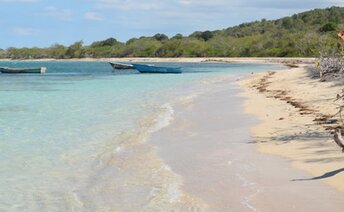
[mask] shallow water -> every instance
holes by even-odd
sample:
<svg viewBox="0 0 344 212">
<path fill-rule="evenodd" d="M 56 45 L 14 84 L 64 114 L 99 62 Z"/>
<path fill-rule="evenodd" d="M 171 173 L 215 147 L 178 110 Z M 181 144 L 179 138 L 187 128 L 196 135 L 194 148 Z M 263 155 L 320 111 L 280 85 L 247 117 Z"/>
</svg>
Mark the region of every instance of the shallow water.
<svg viewBox="0 0 344 212">
<path fill-rule="evenodd" d="M 147 210 L 172 209 L 181 210 L 192 210 L 204 207 L 200 201 L 180 191 L 182 179 L 170 170 L 160 159 L 151 145 L 145 142 L 150 133 L 168 125 L 173 116 L 173 101 L 188 98 L 198 94 L 224 76 L 232 75 L 236 77 L 247 73 L 276 68 L 272 65 L 209 63 L 185 63 L 161 64 L 166 65 L 182 66 L 186 72 L 179 75 L 139 74 L 135 71 L 113 73 L 109 64 L 101 62 L 0 62 L 0 66 L 19 67 L 47 66 L 47 73 L 43 75 L 14 75 L 0 74 L 0 210 L 49 210 L 53 211 L 70 210 L 120 210 L 131 211 L 140 209 Z"/>
</svg>

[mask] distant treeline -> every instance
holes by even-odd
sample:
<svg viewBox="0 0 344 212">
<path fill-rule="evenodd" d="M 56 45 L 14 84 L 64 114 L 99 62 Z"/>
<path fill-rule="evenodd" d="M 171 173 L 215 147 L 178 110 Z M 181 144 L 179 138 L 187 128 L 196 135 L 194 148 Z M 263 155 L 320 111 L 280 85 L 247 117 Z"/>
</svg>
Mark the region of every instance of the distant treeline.
<svg viewBox="0 0 344 212">
<path fill-rule="evenodd" d="M 337 33 L 340 30 L 344 30 L 344 7 L 332 7 L 325 9 L 317 9 L 293 15 L 294 16 L 273 20 L 262 20 L 249 23 L 244 23 L 236 26 L 221 30 L 213 31 L 195 32 L 188 36 L 178 34 L 170 38 L 163 34 L 157 34 L 151 37 L 132 38 L 125 43 L 119 42 L 113 38 L 94 42 L 90 45 L 84 45 L 83 41 L 79 41 L 69 46 L 64 46 L 59 44 L 55 44 L 48 48 L 9 48 L 5 50 L 0 49 L 0 58 L 23 59 L 33 59 L 46 58 L 65 59 L 90 57 L 94 58 L 109 57 L 285 57 L 312 57 L 319 56 L 320 52 L 336 48 L 338 42 Z"/>
</svg>

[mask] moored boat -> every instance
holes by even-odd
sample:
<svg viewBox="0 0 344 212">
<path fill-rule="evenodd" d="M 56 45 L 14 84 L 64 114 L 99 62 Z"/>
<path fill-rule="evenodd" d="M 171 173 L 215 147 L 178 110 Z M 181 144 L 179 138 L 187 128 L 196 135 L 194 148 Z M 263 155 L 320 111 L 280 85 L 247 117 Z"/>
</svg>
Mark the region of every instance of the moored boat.
<svg viewBox="0 0 344 212">
<path fill-rule="evenodd" d="M 1 73 L 12 74 L 22 74 L 27 73 L 31 74 L 35 73 L 42 74 L 46 72 L 46 67 L 32 68 L 16 68 L 4 67 L 0 67 L 0 71 Z"/>
<path fill-rule="evenodd" d="M 112 67 L 114 70 L 119 69 L 134 69 L 133 65 L 129 64 L 119 63 L 109 62 Z"/>
<path fill-rule="evenodd" d="M 139 71 L 141 73 L 170 73 L 177 74 L 182 73 L 182 69 L 179 67 L 163 67 L 151 65 L 135 64 L 133 64 L 133 67 Z"/>
</svg>

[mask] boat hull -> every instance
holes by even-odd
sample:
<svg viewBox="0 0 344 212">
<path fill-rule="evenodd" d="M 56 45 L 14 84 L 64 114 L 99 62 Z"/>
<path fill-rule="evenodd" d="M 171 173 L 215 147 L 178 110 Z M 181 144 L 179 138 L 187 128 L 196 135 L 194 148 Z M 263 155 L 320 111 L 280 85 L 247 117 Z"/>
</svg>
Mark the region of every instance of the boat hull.
<svg viewBox="0 0 344 212">
<path fill-rule="evenodd" d="M 115 63 L 109 62 L 113 69 L 115 70 L 120 69 L 120 70 L 125 69 L 134 69 L 133 65 L 119 63 Z"/>
<path fill-rule="evenodd" d="M 4 67 L 0 67 L 0 71 L 1 73 L 12 74 L 33 74 L 38 73 L 36 74 L 41 74 L 45 73 L 46 69 L 45 67 L 35 68 L 12 68 Z"/>
<path fill-rule="evenodd" d="M 176 67 L 163 67 L 148 65 L 137 64 L 133 64 L 133 67 L 139 71 L 141 73 L 156 73 L 173 74 L 178 74 L 182 73 L 182 69 L 180 67 L 174 68 Z"/>
</svg>

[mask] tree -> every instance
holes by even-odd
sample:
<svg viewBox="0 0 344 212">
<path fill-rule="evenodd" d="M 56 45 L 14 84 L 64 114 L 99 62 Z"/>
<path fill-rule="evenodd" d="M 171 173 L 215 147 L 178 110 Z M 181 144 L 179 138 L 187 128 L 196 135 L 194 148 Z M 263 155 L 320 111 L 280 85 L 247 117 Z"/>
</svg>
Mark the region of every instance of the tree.
<svg viewBox="0 0 344 212">
<path fill-rule="evenodd" d="M 58 59 L 64 59 L 66 54 L 67 48 L 64 46 L 59 44 L 56 44 L 52 45 L 52 46 L 48 48 L 48 55 L 53 58 Z"/>
<path fill-rule="evenodd" d="M 83 46 L 83 41 L 78 41 L 76 42 L 70 46 L 68 48 L 66 52 L 66 56 L 69 58 L 79 58 L 83 57 L 85 52 L 84 52 L 82 48 Z"/>
<path fill-rule="evenodd" d="M 156 51 L 162 44 L 161 42 L 153 38 L 141 38 L 143 39 L 138 39 L 134 40 L 125 46 L 120 54 L 121 56 L 138 57 L 153 57 Z"/>
<path fill-rule="evenodd" d="M 114 38 L 108 38 L 108 39 L 101 41 L 97 41 L 92 43 L 91 46 L 92 47 L 94 48 L 108 46 L 113 46 L 118 44 L 119 42 Z"/>
<path fill-rule="evenodd" d="M 6 51 L 0 48 L 0 58 L 6 58 Z"/>
<path fill-rule="evenodd" d="M 195 37 L 199 39 L 201 39 L 205 41 L 207 41 L 213 37 L 214 36 L 213 32 L 209 31 L 199 32 L 201 31 L 197 31 L 193 33 L 189 36 L 191 37 Z"/>
<path fill-rule="evenodd" d="M 283 28 L 287 29 L 291 29 L 293 27 L 293 23 L 292 18 L 288 17 L 283 19 L 282 20 L 282 24 L 281 24 Z"/>
<path fill-rule="evenodd" d="M 322 26 L 319 30 L 320 32 L 324 32 L 335 31 L 336 29 L 336 24 L 332 23 L 326 23 L 326 24 Z"/>
<path fill-rule="evenodd" d="M 202 32 L 200 37 L 205 41 L 207 41 L 213 37 L 214 36 L 212 32 L 210 31 L 204 31 L 206 32 Z"/>
<path fill-rule="evenodd" d="M 168 38 L 168 36 L 164 34 L 156 33 L 158 34 L 156 34 L 152 37 L 159 41 L 167 40 Z"/>
<path fill-rule="evenodd" d="M 183 35 L 179 33 L 177 34 L 176 35 L 171 38 L 173 39 L 182 39 L 183 37 Z"/>
<path fill-rule="evenodd" d="M 133 38 L 129 39 L 126 43 L 126 45 L 128 45 L 132 43 L 137 40 L 139 39 L 136 38 Z"/>
</svg>

